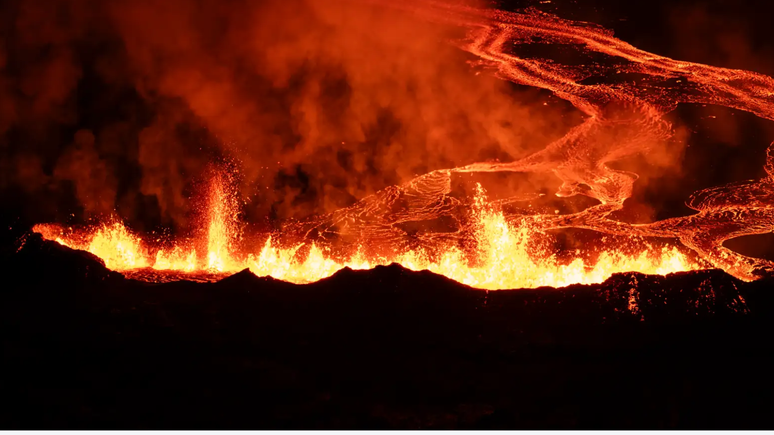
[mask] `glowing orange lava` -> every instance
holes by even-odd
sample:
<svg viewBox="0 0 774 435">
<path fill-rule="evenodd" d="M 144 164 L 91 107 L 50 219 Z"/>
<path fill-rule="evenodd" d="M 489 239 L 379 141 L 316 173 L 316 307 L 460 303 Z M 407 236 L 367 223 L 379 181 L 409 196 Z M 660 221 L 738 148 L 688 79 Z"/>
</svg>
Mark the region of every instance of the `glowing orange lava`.
<svg viewBox="0 0 774 435">
<path fill-rule="evenodd" d="M 710 104 L 746 111 L 774 121 L 774 79 L 758 73 L 684 62 L 642 51 L 614 37 L 611 32 L 588 23 L 573 22 L 532 10 L 520 13 L 470 8 L 441 2 L 416 0 L 411 2 L 379 2 L 468 29 L 468 39 L 459 47 L 481 59 L 480 65 L 496 70 L 499 77 L 515 83 L 545 89 L 570 103 L 584 115 L 584 121 L 540 151 L 509 162 L 481 162 L 427 173 L 401 185 L 388 187 L 341 210 L 301 222 L 287 222 L 281 235 L 266 235 L 258 246 L 250 246 L 241 238 L 238 201 L 225 174 L 213 175 L 205 221 L 206 235 L 194 245 L 156 246 L 131 233 L 117 221 L 80 231 L 53 225 L 39 225 L 34 228 L 48 239 L 98 255 L 113 270 L 139 270 L 145 268 L 183 272 L 231 272 L 247 268 L 257 274 L 298 283 L 317 281 L 345 267 L 364 269 L 395 262 L 414 270 L 430 270 L 471 286 L 487 289 L 517 288 L 601 282 L 614 273 L 629 271 L 659 274 L 717 266 L 740 279 L 751 280 L 764 273 L 774 273 L 774 262 L 744 256 L 723 246 L 723 242 L 736 237 L 774 232 L 774 146 L 768 147 L 764 178 L 700 190 L 686 200 L 694 214 L 640 224 L 625 223 L 612 217 L 632 195 L 637 174 L 612 168 L 609 163 L 650 151 L 655 143 L 664 143 L 675 135 L 666 115 L 681 103 Z M 480 187 L 474 198 L 457 199 L 451 195 L 451 178 L 462 174 L 495 172 L 542 173 L 557 177 L 563 183 L 556 194 L 559 198 L 582 195 L 597 201 L 595 205 L 569 215 L 505 209 L 488 200 Z M 580 255 L 563 261 L 551 247 L 549 231 L 572 228 L 589 230 L 630 241 L 587 258 Z M 521 44 L 559 44 L 589 55 L 587 64 L 567 65 L 554 59 L 536 57 L 524 58 L 514 54 L 513 46 Z M 428 222 L 441 217 L 452 217 L 459 225 L 448 233 L 408 233 L 401 225 L 413 222 Z M 683 246 L 655 247 L 641 241 L 647 238 L 671 239 Z M 626 73 L 643 79 L 624 81 L 615 78 Z M 335 246 L 332 240 L 349 242 L 344 249 Z M 524 201 L 515 196 L 501 201 Z M 389 254 L 374 252 L 375 245 Z M 286 233 L 298 236 L 289 242 Z"/>
<path fill-rule="evenodd" d="M 142 240 L 129 232 L 123 224 L 118 221 L 103 224 L 84 233 L 78 232 L 53 224 L 41 224 L 33 227 L 33 231 L 40 233 L 46 238 L 57 242 L 70 248 L 88 251 L 103 260 L 106 266 L 111 269 L 121 271 L 147 267 L 154 262 L 148 261 L 142 247 Z"/>
<path fill-rule="evenodd" d="M 535 243 L 537 238 L 544 237 L 526 224 L 517 227 L 508 223 L 503 214 L 487 202 L 483 189 L 479 188 L 472 211 L 473 233 L 477 245 L 472 253 L 455 246 L 447 246 L 439 252 L 427 252 L 423 250 L 408 250 L 391 257 L 365 257 L 360 250 L 342 260 L 331 254 L 331 250 L 312 243 L 305 255 L 300 253 L 303 243 L 288 247 L 277 247 L 270 236 L 257 250 L 246 247 L 236 248 L 238 236 L 235 203 L 220 177 L 214 177 L 210 192 L 207 227 L 207 254 L 199 256 L 195 250 L 177 246 L 165 249 L 152 246 L 131 233 L 120 222 L 77 231 L 50 224 L 35 226 L 33 230 L 70 248 L 87 250 L 102 259 L 109 268 L 120 271 L 147 268 L 180 272 L 234 272 L 248 268 L 257 276 L 268 276 L 295 283 L 308 283 L 330 276 L 345 267 L 353 269 L 369 269 L 379 265 L 398 263 L 411 270 L 429 270 L 473 287 L 487 289 L 520 288 L 602 282 L 614 273 L 629 271 L 658 274 L 698 269 L 698 265 L 675 248 L 656 249 L 646 245 L 636 254 L 626 254 L 616 251 L 602 251 L 596 261 L 590 263 L 578 258 L 568 263 L 560 261 Z"/>
</svg>

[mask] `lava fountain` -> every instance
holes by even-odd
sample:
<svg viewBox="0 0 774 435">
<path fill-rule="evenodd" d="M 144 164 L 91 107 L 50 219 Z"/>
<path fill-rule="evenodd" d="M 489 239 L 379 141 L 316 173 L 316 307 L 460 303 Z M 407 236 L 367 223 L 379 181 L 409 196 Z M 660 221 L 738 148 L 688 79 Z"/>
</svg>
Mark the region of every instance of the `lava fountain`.
<svg viewBox="0 0 774 435">
<path fill-rule="evenodd" d="M 333 213 L 286 224 L 280 233 L 263 235 L 263 242 L 253 247 L 241 237 L 238 195 L 230 184 L 227 170 L 211 176 L 203 239 L 189 246 L 182 242 L 163 247 L 130 231 L 116 218 L 92 228 L 75 229 L 49 224 L 34 227 L 46 238 L 100 257 L 107 267 L 130 274 L 150 270 L 183 273 L 228 273 L 248 268 L 256 274 L 298 283 L 320 280 L 345 267 L 364 269 L 395 262 L 413 270 L 429 270 L 474 287 L 492 289 L 549 286 L 601 282 L 615 272 L 636 271 L 658 275 L 716 266 L 745 281 L 774 270 L 771 262 L 741 255 L 722 246 L 724 241 L 737 237 L 774 231 L 774 150 L 768 149 L 765 178 L 697 191 L 685 203 L 697 213 L 643 224 L 628 224 L 612 217 L 630 196 L 638 175 L 609 167 L 610 162 L 648 152 L 654 143 L 671 139 L 674 129 L 664 117 L 680 103 L 711 104 L 749 112 L 774 121 L 774 79 L 760 74 L 680 61 L 645 52 L 615 38 L 610 31 L 589 24 L 569 21 L 532 10 L 520 14 L 430 2 L 391 2 L 383 6 L 407 9 L 420 16 L 466 28 L 469 36 L 458 47 L 480 58 L 480 65 L 495 71 L 498 77 L 518 84 L 545 89 L 570 103 L 586 116 L 582 123 L 542 150 L 511 162 L 482 162 L 427 173 L 399 186 L 392 186 Z M 525 201 L 518 197 L 493 202 L 479 185 L 473 197 L 458 199 L 451 194 L 451 178 L 466 174 L 499 172 L 546 173 L 562 181 L 557 197 L 584 195 L 597 204 L 571 214 L 543 213 L 523 207 L 515 211 L 501 207 L 503 203 Z M 583 229 L 618 238 L 617 246 L 600 248 L 590 258 L 579 253 L 569 260 L 552 249 L 551 230 Z M 518 57 L 509 47 L 513 44 L 546 44 L 561 44 L 616 61 L 570 66 L 550 59 Z M 449 216 L 457 223 L 453 231 L 409 233 L 401 225 Z M 614 78 L 621 74 L 633 74 L 645 79 L 622 82 Z"/>
<path fill-rule="evenodd" d="M 180 245 L 164 248 L 131 233 L 118 220 L 90 228 L 69 228 L 54 224 L 38 224 L 32 229 L 46 238 L 72 248 L 85 250 L 102 259 L 109 268 L 146 279 L 162 279 L 165 272 L 216 276 L 247 269 L 260 276 L 268 276 L 295 283 L 308 283 L 327 277 L 346 267 L 353 269 L 370 269 L 377 265 L 397 263 L 411 270 L 429 270 L 474 287 L 486 289 L 520 288 L 602 282 L 613 273 L 629 271 L 657 274 L 699 269 L 700 265 L 675 247 L 655 247 L 645 243 L 632 243 L 631 249 L 602 250 L 593 262 L 578 258 L 568 262 L 559 260 L 547 247 L 550 237 L 525 221 L 520 224 L 509 223 L 504 213 L 487 200 L 485 191 L 479 186 L 471 207 L 468 226 L 458 236 L 474 241 L 469 250 L 451 241 L 437 241 L 435 249 L 423 248 L 402 251 L 389 256 L 365 255 L 366 247 L 360 244 L 350 256 L 314 242 L 280 243 L 280 238 L 267 235 L 265 243 L 256 250 L 239 243 L 239 222 L 236 218 L 236 194 L 228 191 L 227 175 L 214 175 L 211 181 L 206 224 L 206 251 L 199 255 L 195 249 Z"/>
</svg>

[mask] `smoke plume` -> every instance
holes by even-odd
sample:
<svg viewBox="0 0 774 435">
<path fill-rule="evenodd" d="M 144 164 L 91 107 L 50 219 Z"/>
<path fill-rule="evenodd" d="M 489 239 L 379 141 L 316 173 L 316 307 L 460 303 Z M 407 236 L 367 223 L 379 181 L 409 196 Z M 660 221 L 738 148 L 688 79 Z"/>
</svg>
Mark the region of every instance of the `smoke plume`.
<svg viewBox="0 0 774 435">
<path fill-rule="evenodd" d="M 398 184 L 435 169 L 453 167 L 483 160 L 510 160 L 536 150 L 560 136 L 580 120 L 567 104 L 542 106 L 543 96 L 478 73 L 452 43 L 465 35 L 457 28 L 424 20 L 404 11 L 356 0 L 227 1 L 213 0 L 52 1 L 18 0 L 2 7 L 4 52 L 0 52 L 0 130 L 3 174 L 0 189 L 25 199 L 19 205 L 31 220 L 81 220 L 116 212 L 139 229 L 190 227 L 197 184 L 212 165 L 236 161 L 246 215 L 253 220 L 300 217 L 333 211 L 392 184 Z"/>
</svg>

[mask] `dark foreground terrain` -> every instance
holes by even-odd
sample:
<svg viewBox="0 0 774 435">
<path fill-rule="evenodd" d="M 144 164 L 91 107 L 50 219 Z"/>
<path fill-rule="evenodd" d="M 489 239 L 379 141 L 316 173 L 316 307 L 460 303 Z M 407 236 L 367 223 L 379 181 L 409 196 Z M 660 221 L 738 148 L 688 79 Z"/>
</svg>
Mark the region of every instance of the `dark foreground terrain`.
<svg viewBox="0 0 774 435">
<path fill-rule="evenodd" d="M 131 280 L 105 269 L 94 257 L 30 236 L 19 251 L 5 254 L 2 263 L 2 351 L 0 426 L 4 428 L 771 428 L 774 405 L 774 359 L 772 331 L 774 295 L 771 280 L 744 284 L 721 272 L 709 271 L 660 277 L 631 274 L 616 275 L 602 285 L 491 292 L 473 290 L 427 272 L 417 273 L 393 266 L 358 272 L 346 270 L 313 285 L 295 286 L 243 272 L 213 284 L 183 282 L 153 285 Z"/>
</svg>

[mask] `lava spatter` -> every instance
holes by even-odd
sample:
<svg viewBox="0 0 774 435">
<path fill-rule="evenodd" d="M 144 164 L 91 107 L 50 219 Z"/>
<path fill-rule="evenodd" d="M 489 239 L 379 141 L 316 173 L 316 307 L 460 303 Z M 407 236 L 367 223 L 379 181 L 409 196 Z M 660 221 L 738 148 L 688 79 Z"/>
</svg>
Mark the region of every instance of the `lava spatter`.
<svg viewBox="0 0 774 435">
<path fill-rule="evenodd" d="M 239 240 L 235 226 L 234 193 L 216 176 L 210 189 L 206 239 L 207 251 L 200 256 L 195 250 L 179 246 L 154 248 L 153 242 L 143 242 L 139 236 L 132 234 L 120 223 L 96 228 L 72 229 L 50 224 L 36 226 L 34 230 L 53 240 L 76 249 L 84 249 L 103 259 L 107 267 L 126 272 L 141 270 L 137 276 L 146 279 L 155 279 L 146 269 L 182 273 L 215 274 L 238 271 L 247 268 L 258 276 L 268 276 L 295 283 L 306 283 L 329 277 L 342 268 L 369 269 L 379 265 L 398 263 L 411 270 L 429 270 L 476 288 L 493 289 L 550 286 L 558 287 L 576 283 L 598 283 L 617 272 L 634 271 L 652 274 L 664 274 L 701 268 L 698 264 L 674 247 L 657 248 L 644 244 L 637 249 L 621 249 L 603 250 L 593 262 L 578 258 L 569 262 L 561 261 L 549 250 L 548 237 L 525 220 L 520 224 L 509 223 L 502 211 L 488 201 L 484 189 L 479 187 L 469 210 L 470 215 L 465 226 L 454 239 L 441 238 L 425 248 L 401 250 L 389 256 L 366 255 L 367 247 L 360 244 L 352 253 L 338 252 L 313 242 L 280 243 L 281 236 L 266 235 L 266 243 L 258 247 L 247 246 Z M 474 243 L 467 245 L 457 243 L 466 239 Z M 363 234 L 368 237 L 368 228 Z"/>
</svg>

